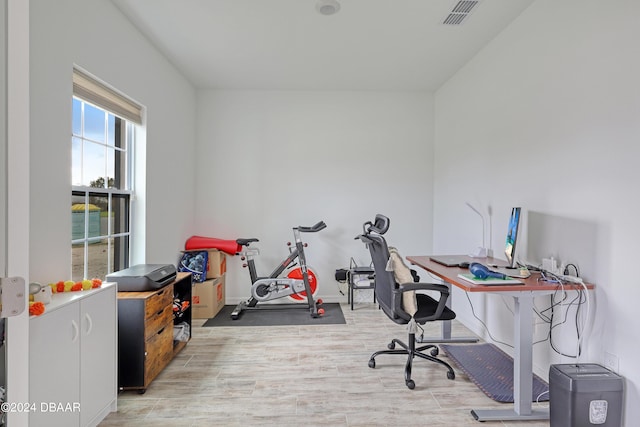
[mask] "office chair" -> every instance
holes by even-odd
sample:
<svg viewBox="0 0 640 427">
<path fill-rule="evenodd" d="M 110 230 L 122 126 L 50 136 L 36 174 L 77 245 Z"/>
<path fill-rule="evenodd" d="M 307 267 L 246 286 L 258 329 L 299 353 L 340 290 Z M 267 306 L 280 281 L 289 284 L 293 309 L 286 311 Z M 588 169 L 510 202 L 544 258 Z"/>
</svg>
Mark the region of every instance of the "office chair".
<svg viewBox="0 0 640 427">
<path fill-rule="evenodd" d="M 417 283 L 411 274 L 409 269 L 394 250 L 389 248 L 383 236 L 387 231 L 391 222 L 387 216 L 377 214 L 373 223 L 367 221 L 363 226 L 363 234 L 357 237 L 368 247 L 372 258 L 375 275 L 375 293 L 379 306 L 388 317 L 395 323 L 408 325 L 408 342 L 406 343 L 394 338 L 387 346 L 388 350 L 377 351 L 371 355 L 368 366 L 375 369 L 375 358 L 382 354 L 394 354 L 407 355 L 407 360 L 405 368 L 405 384 L 410 389 L 415 389 L 415 383 L 411 378 L 412 365 L 413 359 L 417 357 L 435 362 L 444 366 L 448 369 L 447 378 L 452 380 L 456 377 L 453 369 L 448 363 L 437 358 L 439 348 L 433 344 L 424 345 L 416 348 L 415 336 L 419 325 L 434 321 L 451 320 L 455 318 L 456 314 L 445 305 L 450 292 L 447 286 L 441 284 L 425 283 Z M 428 295 L 414 292 L 420 290 L 435 291 L 440 294 L 439 301 Z M 431 348 L 431 354 L 424 353 Z M 396 345 L 403 348 L 396 350 Z M 393 270 L 388 267 L 393 264 Z"/>
</svg>

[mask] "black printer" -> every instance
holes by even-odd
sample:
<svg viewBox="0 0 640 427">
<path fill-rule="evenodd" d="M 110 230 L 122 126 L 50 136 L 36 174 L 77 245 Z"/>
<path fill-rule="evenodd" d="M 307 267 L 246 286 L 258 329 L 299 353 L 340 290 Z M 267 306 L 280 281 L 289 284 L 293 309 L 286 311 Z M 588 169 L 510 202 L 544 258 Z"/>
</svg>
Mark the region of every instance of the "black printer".
<svg viewBox="0 0 640 427">
<path fill-rule="evenodd" d="M 112 273 L 106 276 L 106 282 L 117 282 L 117 290 L 120 292 L 132 292 L 151 291 L 159 289 L 174 281 L 176 277 L 176 269 L 174 265 L 168 264 L 139 264 L 117 272 Z"/>
</svg>

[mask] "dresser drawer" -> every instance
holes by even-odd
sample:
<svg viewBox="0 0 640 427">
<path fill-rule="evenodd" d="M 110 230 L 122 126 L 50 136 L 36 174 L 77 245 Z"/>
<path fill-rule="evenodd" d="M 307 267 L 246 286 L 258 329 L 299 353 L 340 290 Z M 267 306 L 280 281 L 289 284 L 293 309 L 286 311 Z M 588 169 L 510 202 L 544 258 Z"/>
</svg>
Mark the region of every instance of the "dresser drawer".
<svg viewBox="0 0 640 427">
<path fill-rule="evenodd" d="M 147 341 L 155 336 L 162 328 L 167 326 L 172 327 L 173 321 L 173 312 L 172 305 L 168 305 L 150 317 L 146 319 L 145 324 L 145 335 L 144 339 Z"/>
<path fill-rule="evenodd" d="M 146 384 L 150 383 L 164 368 L 173 357 L 173 329 L 172 323 L 167 325 L 158 332 L 145 343 L 145 373 L 144 378 Z"/>
<path fill-rule="evenodd" d="M 173 294 L 173 286 L 165 286 L 165 287 L 155 292 L 151 297 L 147 298 L 146 302 L 145 311 L 145 319 L 148 319 L 162 310 L 167 306 L 172 306 Z"/>
</svg>

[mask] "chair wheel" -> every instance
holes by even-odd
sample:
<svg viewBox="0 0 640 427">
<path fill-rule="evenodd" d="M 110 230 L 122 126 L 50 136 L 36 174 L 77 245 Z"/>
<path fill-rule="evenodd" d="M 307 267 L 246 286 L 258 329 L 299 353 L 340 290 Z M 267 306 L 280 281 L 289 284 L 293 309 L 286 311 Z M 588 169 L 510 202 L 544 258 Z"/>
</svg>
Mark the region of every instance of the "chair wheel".
<svg viewBox="0 0 640 427">
<path fill-rule="evenodd" d="M 439 350 L 436 346 L 435 348 L 431 350 L 430 354 L 434 357 L 438 356 L 439 352 Z"/>
<path fill-rule="evenodd" d="M 395 341 L 394 343 L 393 341 L 389 343 L 387 347 L 388 347 L 389 350 L 391 350 L 395 349 Z"/>
<path fill-rule="evenodd" d="M 368 363 L 368 366 L 371 368 L 375 368 L 376 365 L 375 360 L 376 359 L 370 359 Z"/>
<path fill-rule="evenodd" d="M 413 390 L 415 387 L 415 383 L 412 379 L 406 381 L 406 385 L 409 389 Z"/>
<path fill-rule="evenodd" d="M 454 380 L 455 378 L 455 373 L 450 371 L 448 371 L 447 374 L 447 378 L 451 380 Z"/>
</svg>

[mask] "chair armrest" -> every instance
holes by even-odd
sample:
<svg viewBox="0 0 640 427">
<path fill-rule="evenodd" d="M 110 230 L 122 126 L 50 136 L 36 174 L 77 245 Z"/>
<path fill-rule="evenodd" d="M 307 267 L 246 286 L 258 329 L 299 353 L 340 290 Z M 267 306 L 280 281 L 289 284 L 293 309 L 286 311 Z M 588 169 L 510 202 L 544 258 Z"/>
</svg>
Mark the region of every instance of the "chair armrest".
<svg viewBox="0 0 640 427">
<path fill-rule="evenodd" d="M 449 289 L 446 285 L 433 283 L 419 283 L 411 282 L 409 283 L 399 284 L 398 291 L 402 292 L 411 291 L 423 290 L 438 291 L 441 295 L 445 295 L 448 297 L 449 293 Z"/>
<path fill-rule="evenodd" d="M 400 303 L 402 299 L 401 295 L 405 292 L 422 290 L 431 291 L 435 291 L 440 293 L 440 297 L 437 301 L 437 306 L 435 312 L 430 316 L 421 318 L 420 321 L 432 321 L 440 318 L 446 306 L 446 303 L 450 294 L 449 288 L 445 285 L 432 283 L 406 283 L 398 285 L 400 286 L 392 292 L 399 297 L 393 299 L 397 310 L 404 314 L 400 316 L 404 318 L 409 315 L 402 309 Z"/>
</svg>

